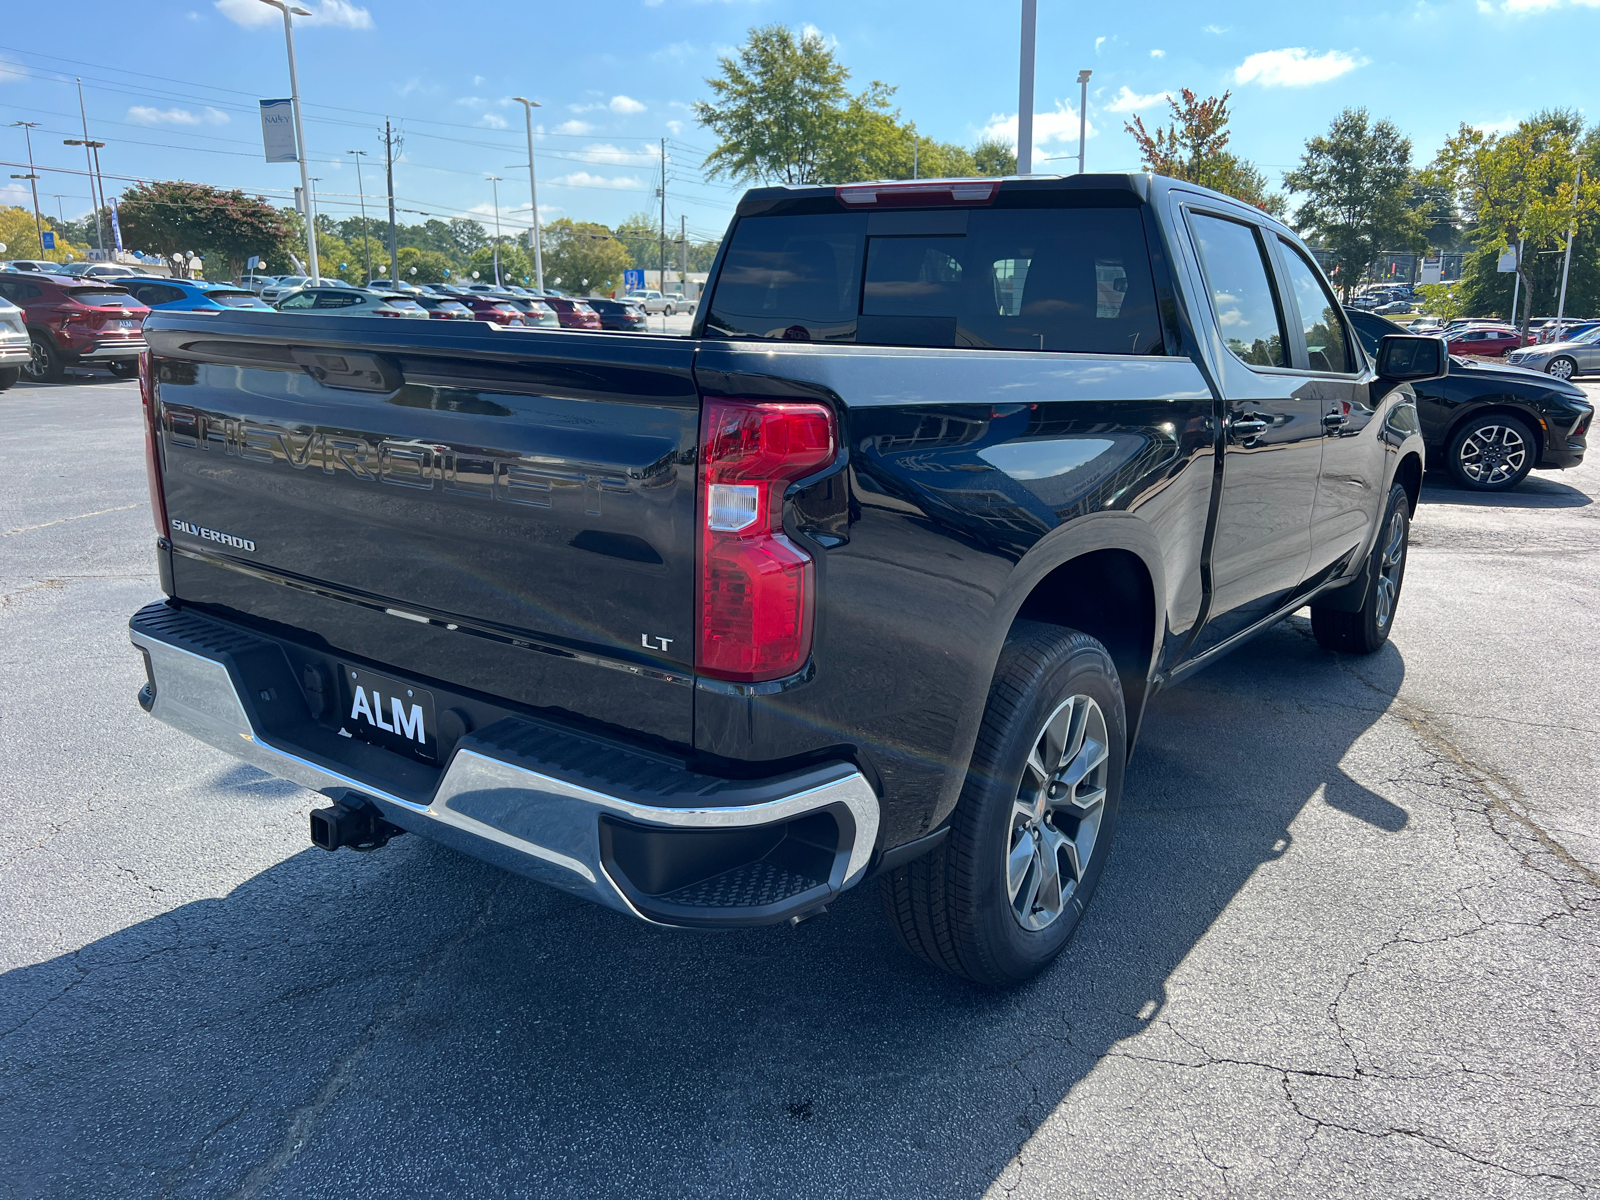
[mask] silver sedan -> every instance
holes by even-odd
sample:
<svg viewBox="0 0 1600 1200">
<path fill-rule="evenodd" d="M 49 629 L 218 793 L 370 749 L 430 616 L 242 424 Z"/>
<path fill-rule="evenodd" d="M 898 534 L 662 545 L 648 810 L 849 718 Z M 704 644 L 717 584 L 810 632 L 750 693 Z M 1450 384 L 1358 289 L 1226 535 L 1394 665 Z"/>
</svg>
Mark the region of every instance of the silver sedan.
<svg viewBox="0 0 1600 1200">
<path fill-rule="evenodd" d="M 409 297 L 391 293 L 379 293 L 368 290 L 343 287 L 300 287 L 290 292 L 274 305 L 280 312 L 297 313 L 315 313 L 320 316 L 332 315 L 363 316 L 373 315 L 428 320 L 429 313 Z"/>
<path fill-rule="evenodd" d="M 1555 377 L 1563 379 L 1600 372 L 1600 326 L 1570 340 L 1543 345 L 1536 345 L 1513 351 L 1507 358 L 1508 365 L 1542 371 Z"/>
</svg>

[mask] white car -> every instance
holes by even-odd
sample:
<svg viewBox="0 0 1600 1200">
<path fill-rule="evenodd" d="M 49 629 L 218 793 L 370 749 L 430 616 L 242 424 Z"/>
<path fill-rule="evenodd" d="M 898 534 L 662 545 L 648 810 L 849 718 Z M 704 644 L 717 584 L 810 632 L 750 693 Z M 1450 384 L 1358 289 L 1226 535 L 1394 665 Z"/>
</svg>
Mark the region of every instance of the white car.
<svg viewBox="0 0 1600 1200">
<path fill-rule="evenodd" d="M 314 312 L 318 315 L 381 316 L 428 320 L 429 312 L 411 298 L 395 293 L 383 293 L 349 287 L 325 285 L 296 288 L 275 304 L 279 312 L 296 313 Z"/>
<path fill-rule="evenodd" d="M 680 305 L 670 296 L 664 295 L 658 290 L 629 292 L 625 299 L 642 304 L 647 313 L 656 314 L 674 315 Z"/>
<path fill-rule="evenodd" d="M 0 296 L 0 391 L 7 389 L 19 380 L 22 367 L 33 360 L 29 333 L 26 328 L 23 309 L 7 299 Z"/>
</svg>

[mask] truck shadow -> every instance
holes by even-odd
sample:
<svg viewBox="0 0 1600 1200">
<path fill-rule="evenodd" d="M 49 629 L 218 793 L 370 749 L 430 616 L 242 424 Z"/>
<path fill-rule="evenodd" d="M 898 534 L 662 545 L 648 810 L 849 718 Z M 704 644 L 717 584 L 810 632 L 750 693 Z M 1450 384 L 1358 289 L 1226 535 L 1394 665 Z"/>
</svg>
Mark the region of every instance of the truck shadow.
<svg viewBox="0 0 1600 1200">
<path fill-rule="evenodd" d="M 1063 959 L 1042 977 L 1009 995 L 979 991 L 916 963 L 892 940 L 868 886 L 801 927 L 704 936 L 650 929 L 408 836 L 378 855 L 299 853 L 220 898 L 195 901 L 71 953 L 0 976 L 0 1166 L 15 1195 L 312 1196 L 490 1195 L 681 1197 L 701 1194 L 981 1197 L 1038 1123 L 1118 1044 L 1160 1012 L 1169 976 L 1258 869 L 1285 853 L 1302 810 L 1324 802 L 1386 836 L 1406 826 L 1406 811 L 1348 778 L 1339 763 L 1399 691 L 1405 665 L 1394 647 L 1351 667 L 1318 649 L 1298 622 L 1284 624 L 1154 703 L 1129 778 L 1119 841 L 1096 901 Z"/>
<path fill-rule="evenodd" d="M 1488 508 L 1575 508 L 1593 504 L 1592 498 L 1580 489 L 1544 476 L 1530 474 L 1512 490 L 1505 492 L 1483 492 L 1466 489 L 1437 474 L 1426 477 L 1420 497 L 1420 503 Z"/>
</svg>

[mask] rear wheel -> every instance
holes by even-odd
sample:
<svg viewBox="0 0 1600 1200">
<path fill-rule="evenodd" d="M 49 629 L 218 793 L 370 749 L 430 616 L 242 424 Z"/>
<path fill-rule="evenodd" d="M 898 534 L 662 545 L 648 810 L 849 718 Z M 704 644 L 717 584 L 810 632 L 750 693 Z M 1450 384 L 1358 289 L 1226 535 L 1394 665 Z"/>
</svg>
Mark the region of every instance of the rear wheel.
<svg viewBox="0 0 1600 1200">
<path fill-rule="evenodd" d="M 18 382 L 21 375 L 21 368 L 15 367 L 0 368 L 0 391 L 7 390 Z"/>
<path fill-rule="evenodd" d="M 1532 468 L 1538 453 L 1533 433 L 1524 422 L 1514 417 L 1493 414 L 1466 422 L 1452 438 L 1447 453 L 1447 464 L 1458 483 L 1472 490 L 1501 491 L 1517 486 Z"/>
<path fill-rule="evenodd" d="M 935 851 L 884 876 L 880 892 L 888 920 L 908 950 L 943 970 L 992 987 L 1014 986 L 1043 969 L 1062 951 L 1094 893 L 1110 849 L 1120 801 L 1126 755 L 1126 720 L 1120 684 L 1107 650 L 1089 635 L 1054 626 L 1018 621 L 998 663 L 961 799 L 950 821 L 950 833 Z"/>
<path fill-rule="evenodd" d="M 1566 356 L 1558 356 L 1550 361 L 1545 368 L 1546 373 L 1557 378 L 1565 380 L 1571 379 L 1576 372 L 1576 363 L 1573 358 Z"/>
<path fill-rule="evenodd" d="M 35 382 L 55 382 L 61 379 L 64 369 L 60 355 L 49 338 L 42 334 L 34 333 L 31 340 L 32 360 L 21 369 Z"/>
<path fill-rule="evenodd" d="M 1409 540 L 1410 503 L 1404 486 L 1397 484 L 1392 487 L 1385 511 L 1384 523 L 1370 558 L 1367 594 L 1361 608 L 1353 613 L 1314 605 L 1311 609 L 1313 635 L 1324 648 L 1340 653 L 1370 654 L 1381 648 L 1388 640 L 1403 583 Z"/>
</svg>

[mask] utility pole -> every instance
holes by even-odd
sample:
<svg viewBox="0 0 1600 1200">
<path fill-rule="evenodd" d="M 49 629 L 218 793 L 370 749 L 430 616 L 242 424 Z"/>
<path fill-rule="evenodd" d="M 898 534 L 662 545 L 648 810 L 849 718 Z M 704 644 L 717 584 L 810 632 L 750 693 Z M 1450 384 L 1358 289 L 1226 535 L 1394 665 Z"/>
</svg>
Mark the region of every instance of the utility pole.
<svg viewBox="0 0 1600 1200">
<path fill-rule="evenodd" d="M 360 204 L 362 237 L 365 260 L 366 282 L 370 284 L 372 277 L 370 246 L 370 235 L 365 210 L 362 180 L 361 159 L 367 156 L 367 152 L 360 150 L 348 150 L 347 154 L 353 155 L 358 175 L 358 200 Z"/>
<path fill-rule="evenodd" d="M 1092 74 L 1092 70 L 1084 69 L 1079 71 L 1078 80 L 1081 87 L 1080 114 L 1080 141 L 1078 174 L 1084 173 L 1085 165 L 1087 84 Z"/>
<path fill-rule="evenodd" d="M 492 185 L 493 202 L 495 221 L 495 237 L 493 258 L 494 272 L 494 280 L 497 287 L 502 285 L 499 260 L 499 253 L 501 233 L 499 217 L 497 184 L 503 178 L 495 175 L 486 176 Z"/>
<path fill-rule="evenodd" d="M 386 175 L 387 181 L 390 263 L 390 278 L 392 282 L 399 282 L 397 250 L 396 215 L 393 176 L 394 137 L 389 119 L 385 120 Z"/>
<path fill-rule="evenodd" d="M 38 126 L 39 122 L 15 121 L 13 127 L 24 127 L 29 166 L 29 172 L 27 176 L 13 175 L 12 178 L 25 178 L 29 180 L 32 191 L 33 204 L 37 233 L 43 254 L 42 223 L 39 207 L 37 184 L 38 177 L 34 165 L 31 152 L 31 129 Z"/>
<path fill-rule="evenodd" d="M 1514 275 L 1514 285 L 1511 312 L 1511 322 L 1517 325 L 1517 305 L 1519 296 L 1524 238 L 1519 236 L 1519 240 L 1517 246 Z"/>
<path fill-rule="evenodd" d="M 1022 0 L 1021 43 L 1021 58 L 1019 74 L 1019 101 L 1017 155 L 1017 170 L 1020 175 L 1030 175 L 1032 171 L 1032 139 L 1035 61 L 1035 39 L 1037 19 L 1037 0 Z"/>
<path fill-rule="evenodd" d="M 687 300 L 688 294 L 687 269 L 688 261 L 686 228 L 686 215 L 680 214 L 680 287 Z"/>
<path fill-rule="evenodd" d="M 665 203 L 666 181 L 665 139 L 663 137 L 660 144 L 661 164 L 661 173 L 659 194 L 661 219 L 660 226 L 660 266 L 659 289 L 664 295 L 665 289 L 666 240 L 665 235 Z"/>
<path fill-rule="evenodd" d="M 105 247 L 101 221 L 101 208 L 104 204 L 103 182 L 100 188 L 97 200 L 95 196 L 98 173 L 97 164 L 91 159 L 91 145 L 87 127 L 86 112 L 83 95 L 81 79 L 77 77 L 76 81 L 80 104 L 80 115 L 83 131 L 82 143 L 85 147 L 86 163 L 91 171 L 91 197 L 94 207 L 97 242 L 97 247 L 103 251 Z M 97 158 L 97 154 L 92 157 Z"/>
<path fill-rule="evenodd" d="M 913 181 L 919 179 L 919 163 L 918 159 L 920 138 L 915 132 L 913 135 Z"/>
<path fill-rule="evenodd" d="M 537 203 L 536 179 L 533 150 L 533 132 L 531 116 L 531 107 L 540 107 L 539 103 L 523 97 L 512 97 L 515 101 L 524 104 L 525 111 L 529 164 L 530 200 L 532 216 L 532 227 L 530 233 L 530 247 L 534 256 L 536 291 L 543 292 L 542 255 L 542 238 Z"/>
<path fill-rule="evenodd" d="M 1581 187 L 1582 173 L 1581 167 L 1576 174 L 1574 184 L 1574 211 L 1572 221 L 1569 225 L 1569 229 L 1563 267 L 1557 316 L 1557 337 L 1560 338 L 1564 328 L 1563 323 L 1565 302 L 1573 243 L 1575 234 L 1578 194 Z"/>
<path fill-rule="evenodd" d="M 288 4 L 285 0 L 262 0 L 262 2 L 279 9 L 283 13 L 291 88 L 291 98 L 296 140 L 297 154 L 302 180 L 302 189 L 309 196 L 307 152 L 305 143 L 292 30 L 292 15 L 310 16 L 309 10 Z M 307 220 L 308 275 L 314 280 L 320 278 L 320 265 L 317 250 L 314 220 Z"/>
</svg>

